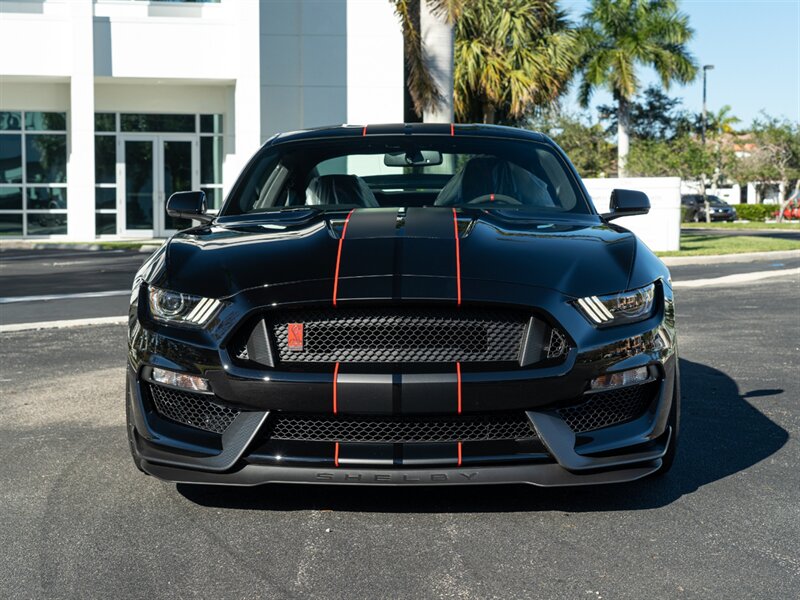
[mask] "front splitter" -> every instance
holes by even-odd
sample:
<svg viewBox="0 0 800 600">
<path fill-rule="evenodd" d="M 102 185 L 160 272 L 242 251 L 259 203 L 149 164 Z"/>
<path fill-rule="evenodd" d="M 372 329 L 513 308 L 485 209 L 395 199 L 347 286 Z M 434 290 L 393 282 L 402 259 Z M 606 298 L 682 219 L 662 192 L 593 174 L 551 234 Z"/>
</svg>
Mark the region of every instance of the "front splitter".
<svg viewBox="0 0 800 600">
<path fill-rule="evenodd" d="M 633 481 L 654 473 L 661 465 L 661 459 L 656 459 L 638 465 L 593 472 L 573 473 L 556 464 L 524 465 L 473 468 L 417 469 L 398 470 L 337 468 L 329 469 L 259 465 L 247 465 L 233 472 L 219 473 L 178 468 L 142 461 L 142 468 L 148 473 L 158 478 L 177 483 L 242 486 L 253 486 L 271 483 L 292 483 L 350 485 L 397 486 L 520 484 L 527 484 L 545 487 L 592 485 Z"/>
</svg>

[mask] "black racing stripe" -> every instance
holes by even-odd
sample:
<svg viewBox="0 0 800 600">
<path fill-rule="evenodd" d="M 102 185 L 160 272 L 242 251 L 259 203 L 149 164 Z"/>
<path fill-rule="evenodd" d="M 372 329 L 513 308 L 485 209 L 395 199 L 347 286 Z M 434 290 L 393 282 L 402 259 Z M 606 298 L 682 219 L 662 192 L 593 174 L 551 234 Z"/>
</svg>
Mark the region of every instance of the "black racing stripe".
<svg viewBox="0 0 800 600">
<path fill-rule="evenodd" d="M 345 243 L 358 239 L 387 237 L 393 238 L 395 234 L 397 224 L 398 212 L 398 208 L 373 208 L 366 210 L 356 210 L 353 214 L 348 225 L 347 234 Z"/>
<path fill-rule="evenodd" d="M 403 271 L 401 277 L 400 294 L 402 298 L 434 298 L 447 299 L 456 297 L 456 253 L 453 228 L 453 214 L 451 208 L 409 208 L 406 213 L 403 231 L 404 237 L 401 258 Z"/>
<path fill-rule="evenodd" d="M 394 391 L 393 378 L 391 374 L 380 374 L 346 373 L 347 368 L 346 364 L 339 371 L 337 381 L 337 414 L 391 414 L 393 410 L 394 398 Z"/>
<path fill-rule="evenodd" d="M 404 233 L 405 237 L 416 237 L 453 240 L 453 214 L 451 208 L 433 208 L 429 207 L 425 208 L 413 207 L 407 210 L 405 220 Z"/>
<path fill-rule="evenodd" d="M 339 442 L 339 465 L 376 465 L 391 466 L 394 462 L 394 443 L 383 443 Z"/>
<path fill-rule="evenodd" d="M 453 442 L 438 442 L 424 443 L 426 442 L 403 443 L 403 465 L 408 466 L 443 465 L 449 465 L 457 464 L 458 444 Z"/>
<path fill-rule="evenodd" d="M 402 411 L 401 397 L 402 385 L 402 375 L 399 373 L 392 373 L 392 414 L 400 414 Z"/>
<path fill-rule="evenodd" d="M 455 413 L 458 402 L 457 389 L 457 376 L 454 369 L 452 374 L 426 374 L 420 373 L 402 374 L 401 409 L 403 414 L 437 413 L 450 414 Z"/>
<path fill-rule="evenodd" d="M 398 216 L 398 208 L 380 209 L 356 210 L 349 221 L 341 259 L 338 288 L 338 300 L 359 299 L 388 298 L 393 296 L 393 278 L 395 270 L 394 241 Z"/>
</svg>

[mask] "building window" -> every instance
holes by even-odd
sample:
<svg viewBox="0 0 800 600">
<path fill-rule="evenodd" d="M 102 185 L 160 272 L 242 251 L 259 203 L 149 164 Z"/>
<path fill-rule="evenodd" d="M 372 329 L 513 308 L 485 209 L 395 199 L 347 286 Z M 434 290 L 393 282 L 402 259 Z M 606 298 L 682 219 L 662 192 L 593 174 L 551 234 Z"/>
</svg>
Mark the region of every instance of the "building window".
<svg viewBox="0 0 800 600">
<path fill-rule="evenodd" d="M 208 210 L 217 211 L 221 208 L 223 197 L 222 187 L 223 133 L 222 115 L 199 115 L 200 145 L 200 189 L 206 193 Z"/>
<path fill-rule="evenodd" d="M 95 113 L 95 231 L 97 235 L 117 235 L 117 206 L 116 145 L 117 115 L 113 113 Z"/>
<path fill-rule="evenodd" d="M 118 232 L 117 189 L 126 182 L 117 181 L 117 136 L 124 136 L 123 140 L 135 140 L 138 134 L 155 134 L 158 139 L 168 142 L 171 134 L 177 134 L 177 138 L 184 139 L 188 133 L 199 142 L 199 154 L 195 160 L 199 160 L 199 178 L 199 186 L 206 194 L 209 211 L 218 211 L 223 201 L 222 187 L 222 166 L 224 153 L 223 138 L 223 114 L 163 114 L 141 113 L 95 113 L 95 235 L 114 235 Z M 129 229 L 136 229 L 135 219 L 128 214 L 125 227 Z M 154 136 L 141 136 L 146 139 Z"/>
<path fill-rule="evenodd" d="M 65 235 L 67 231 L 67 200 L 66 177 L 67 149 L 66 112 L 16 111 L 0 112 L 0 236 L 36 236 Z"/>
</svg>

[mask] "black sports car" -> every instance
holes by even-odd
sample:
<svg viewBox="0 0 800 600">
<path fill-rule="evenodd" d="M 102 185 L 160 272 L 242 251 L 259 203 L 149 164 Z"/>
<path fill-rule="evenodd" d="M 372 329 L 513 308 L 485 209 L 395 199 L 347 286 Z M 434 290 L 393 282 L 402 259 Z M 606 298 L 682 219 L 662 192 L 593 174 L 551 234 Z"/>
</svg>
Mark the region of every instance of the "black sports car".
<svg viewBox="0 0 800 600">
<path fill-rule="evenodd" d="M 202 222 L 170 238 L 136 274 L 131 300 L 126 404 L 130 447 L 137 467 L 159 478 L 180 482 L 249 485 L 277 482 L 388 484 L 473 484 L 518 482 L 549 486 L 628 481 L 668 470 L 675 454 L 680 400 L 672 288 L 668 269 L 631 232 L 610 222 L 617 216 L 646 213 L 650 203 L 642 192 L 615 190 L 610 214 L 598 214 L 570 161 L 550 139 L 537 133 L 498 126 L 403 124 L 360 127 L 344 126 L 277 135 L 268 141 L 248 164 L 216 217 L 206 213 L 203 192 L 175 193 L 168 202 L 169 214 Z"/>
</svg>

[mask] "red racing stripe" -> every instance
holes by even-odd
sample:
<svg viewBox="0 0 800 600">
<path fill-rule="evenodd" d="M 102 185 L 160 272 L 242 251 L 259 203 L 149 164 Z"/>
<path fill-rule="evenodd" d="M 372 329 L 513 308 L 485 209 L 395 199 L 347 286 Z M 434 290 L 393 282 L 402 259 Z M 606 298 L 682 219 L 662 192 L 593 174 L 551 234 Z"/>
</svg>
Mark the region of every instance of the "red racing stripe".
<svg viewBox="0 0 800 600">
<path fill-rule="evenodd" d="M 458 459 L 457 466 L 461 466 L 462 464 L 462 442 L 459 441 L 458 443 L 457 441 Z"/>
<path fill-rule="evenodd" d="M 450 125 L 450 135 L 453 136 L 454 136 L 454 125 L 452 122 Z"/>
<path fill-rule="evenodd" d="M 461 291 L 461 279 L 460 256 L 460 242 L 458 228 L 457 212 L 455 208 L 453 208 L 453 213 L 454 233 L 455 239 L 456 261 L 457 294 L 457 304 L 461 305 L 462 300 Z M 337 266 L 337 273 L 338 271 L 338 264 Z"/>
<path fill-rule="evenodd" d="M 339 465 L 339 442 L 335 442 L 334 459 L 334 463 L 337 468 Z"/>
<path fill-rule="evenodd" d="M 364 125 L 362 133 L 362 136 L 366 136 L 367 134 L 367 125 Z"/>
<path fill-rule="evenodd" d="M 341 235 L 339 241 L 336 261 L 333 291 L 333 306 L 337 306 L 337 300 L 338 284 L 340 267 L 343 243 L 344 241 L 349 221 L 355 209 L 352 209 L 348 214 L 345 220 Z"/>
</svg>

